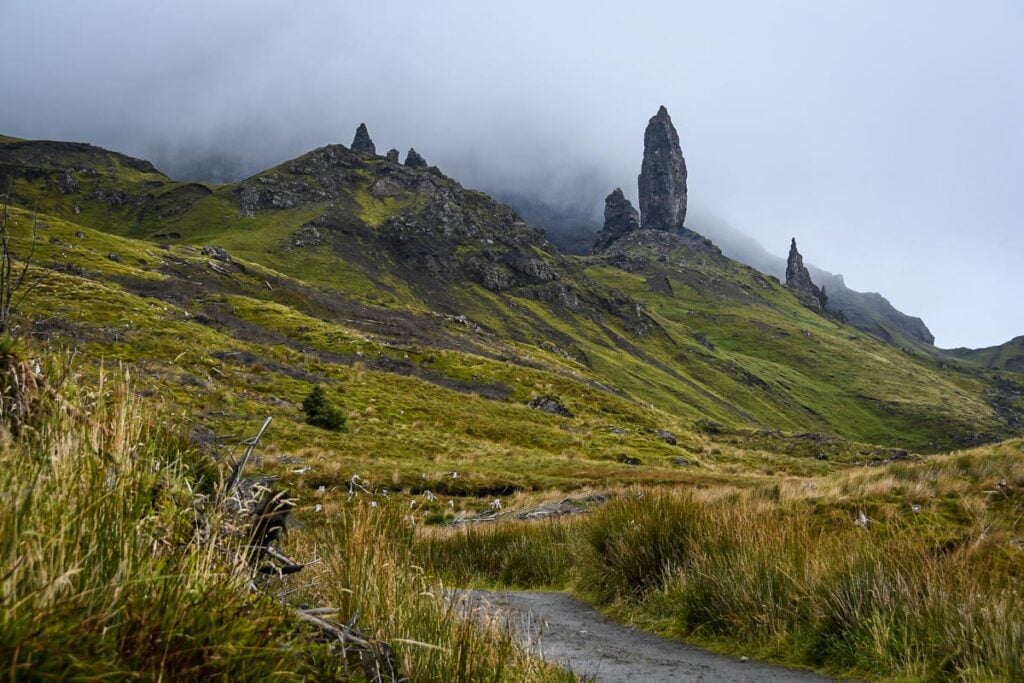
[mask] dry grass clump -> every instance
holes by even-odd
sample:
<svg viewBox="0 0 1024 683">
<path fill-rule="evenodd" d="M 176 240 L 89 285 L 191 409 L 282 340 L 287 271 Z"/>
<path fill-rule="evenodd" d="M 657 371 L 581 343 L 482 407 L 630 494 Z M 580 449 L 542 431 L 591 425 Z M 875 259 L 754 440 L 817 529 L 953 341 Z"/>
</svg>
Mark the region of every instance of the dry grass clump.
<svg viewBox="0 0 1024 683">
<path fill-rule="evenodd" d="M 641 625 L 722 648 L 859 677 L 902 680 L 1021 680 L 1024 676 L 1024 596 L 1018 588 L 1024 564 L 1024 525 L 1020 511 L 1024 453 L 1014 444 L 917 464 L 835 475 L 805 487 L 797 481 L 748 489 L 698 490 L 635 489 L 617 497 L 588 516 L 540 524 L 502 523 L 422 537 L 420 555 L 428 565 L 455 580 L 569 588 Z M 928 499 L 923 512 L 899 496 L 909 492 Z"/>
<path fill-rule="evenodd" d="M 404 519 L 405 505 L 385 502 L 378 507 L 357 500 L 332 510 L 331 516 L 306 542 L 314 544 L 323 562 L 309 569 L 320 568 L 314 591 L 317 601 L 337 608 L 339 617 L 354 621 L 359 628 L 389 643 L 397 656 L 400 671 L 410 682 L 455 681 L 539 681 L 576 681 L 571 674 L 526 655 L 514 636 L 499 625 L 466 619 L 457 599 L 417 563 L 414 553 L 414 528 Z"/>
<path fill-rule="evenodd" d="M 197 493 L 212 487 L 214 471 L 184 441 L 137 404 L 125 381 L 103 381 L 90 390 L 68 375 L 66 364 L 43 362 L 36 384 L 48 387 L 27 398 L 32 410 L 18 417 L 16 430 L 9 412 L 0 423 L 0 495 L 6 511 L 0 518 L 0 656 L 3 669 L 16 679 L 93 679 L 98 678 L 187 680 L 268 678 L 281 671 L 309 674 L 304 651 L 294 647 L 298 635 L 278 605 L 249 593 L 245 574 L 236 571 L 233 556 L 209 538 L 199 542 L 193 502 Z M 66 382 L 46 382 L 63 374 Z"/>
</svg>

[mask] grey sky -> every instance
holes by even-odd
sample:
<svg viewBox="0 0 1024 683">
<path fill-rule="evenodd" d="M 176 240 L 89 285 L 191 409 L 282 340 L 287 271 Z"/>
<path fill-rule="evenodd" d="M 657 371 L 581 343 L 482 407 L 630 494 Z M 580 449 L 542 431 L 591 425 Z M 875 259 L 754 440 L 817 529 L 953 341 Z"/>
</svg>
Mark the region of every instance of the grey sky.
<svg viewBox="0 0 1024 683">
<path fill-rule="evenodd" d="M 0 133 L 25 137 L 85 140 L 147 158 L 173 171 L 215 157 L 252 171 L 328 142 L 349 143 L 356 124 L 366 121 L 379 150 L 414 146 L 429 160 L 470 185 L 532 192 L 554 201 L 587 203 L 599 212 L 602 195 L 618 185 L 635 198 L 644 126 L 660 104 L 667 105 L 680 132 L 690 176 L 690 201 L 695 211 L 711 212 L 783 256 L 795 235 L 807 260 L 844 276 L 854 289 L 881 291 L 901 310 L 925 318 L 941 346 L 992 345 L 1024 333 L 1024 231 L 1021 218 L 1024 130 L 1024 3 L 1017 1 L 857 0 L 654 2 L 321 2 L 177 2 L 1 0 Z"/>
</svg>

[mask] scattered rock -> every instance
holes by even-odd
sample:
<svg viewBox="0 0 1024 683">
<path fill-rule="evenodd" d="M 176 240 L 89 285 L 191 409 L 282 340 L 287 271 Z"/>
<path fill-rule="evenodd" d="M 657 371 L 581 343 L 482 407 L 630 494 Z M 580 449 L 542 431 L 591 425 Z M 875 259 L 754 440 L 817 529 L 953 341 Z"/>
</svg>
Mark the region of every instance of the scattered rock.
<svg viewBox="0 0 1024 683">
<path fill-rule="evenodd" d="M 107 254 L 107 259 L 113 262 L 119 263 L 122 262 L 122 258 L 118 253 L 112 252 Z"/>
<path fill-rule="evenodd" d="M 390 162 L 399 163 L 399 157 L 400 153 L 397 149 L 391 148 L 393 149 L 388 150 L 386 154 L 386 159 Z"/>
<path fill-rule="evenodd" d="M 641 464 L 641 460 L 638 458 L 630 456 L 623 456 L 620 461 L 621 463 L 632 466 L 637 466 Z"/>
<path fill-rule="evenodd" d="M 351 146 L 351 150 L 356 152 L 373 155 L 376 154 L 374 143 L 370 137 L 365 123 L 360 123 L 357 129 Z"/>
<path fill-rule="evenodd" d="M 620 237 L 639 229 L 639 214 L 620 188 L 616 188 L 605 198 L 604 223 L 603 228 L 596 237 L 592 252 L 596 253 L 604 250 Z"/>
<path fill-rule="evenodd" d="M 49 243 L 53 245 L 59 246 L 63 244 L 63 242 L 60 237 L 54 236 L 53 236 L 49 238 Z"/>
<path fill-rule="evenodd" d="M 57 188 L 60 193 L 64 195 L 75 193 L 78 191 L 78 186 L 74 178 L 70 172 L 66 172 L 58 179 Z"/>
<path fill-rule="evenodd" d="M 83 231 L 79 230 L 74 233 L 75 237 L 79 239 L 83 239 L 86 237 L 86 233 Z"/>
<path fill-rule="evenodd" d="M 655 116 L 651 118 L 645 132 L 645 147 L 641 173 L 638 177 L 641 224 L 643 228 L 676 231 L 683 227 L 687 204 L 687 171 L 677 132 L 666 109 L 663 105 Z"/>
<path fill-rule="evenodd" d="M 201 253 L 214 259 L 226 263 L 230 263 L 232 260 L 230 256 L 224 248 L 217 246 L 207 245 L 202 248 Z"/>
<path fill-rule="evenodd" d="M 672 465 L 678 467 L 685 467 L 690 465 L 690 462 L 685 458 L 680 456 L 672 457 Z"/>
<path fill-rule="evenodd" d="M 675 436 L 670 432 L 666 430 L 657 430 L 655 433 L 656 436 L 664 442 L 670 445 L 677 445 L 677 440 Z"/>
<path fill-rule="evenodd" d="M 693 338 L 700 344 L 706 348 L 711 351 L 715 351 L 715 346 L 704 333 L 699 332 L 693 334 Z"/>
<path fill-rule="evenodd" d="M 426 168 L 428 165 L 426 161 L 414 148 L 410 148 L 407 153 L 404 165 L 411 168 Z"/>
<path fill-rule="evenodd" d="M 570 418 L 575 416 L 558 398 L 550 396 L 540 396 L 528 402 L 529 407 L 565 417 Z"/>
</svg>

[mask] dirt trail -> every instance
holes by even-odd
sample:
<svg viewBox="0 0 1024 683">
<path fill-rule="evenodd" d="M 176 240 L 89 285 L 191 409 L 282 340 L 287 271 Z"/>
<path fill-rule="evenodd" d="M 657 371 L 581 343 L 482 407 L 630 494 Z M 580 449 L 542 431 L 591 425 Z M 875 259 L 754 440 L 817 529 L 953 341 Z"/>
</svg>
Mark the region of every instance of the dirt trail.
<svg viewBox="0 0 1024 683">
<path fill-rule="evenodd" d="M 602 615 L 586 604 L 562 593 L 468 591 L 463 593 L 472 607 L 506 620 L 529 647 L 548 660 L 566 667 L 589 680 L 605 683 L 628 681 L 632 683 L 684 683 L 694 681 L 736 683 L 774 682 L 781 683 L 807 683 L 833 680 L 811 673 L 792 670 L 720 655 L 618 624 Z"/>
</svg>

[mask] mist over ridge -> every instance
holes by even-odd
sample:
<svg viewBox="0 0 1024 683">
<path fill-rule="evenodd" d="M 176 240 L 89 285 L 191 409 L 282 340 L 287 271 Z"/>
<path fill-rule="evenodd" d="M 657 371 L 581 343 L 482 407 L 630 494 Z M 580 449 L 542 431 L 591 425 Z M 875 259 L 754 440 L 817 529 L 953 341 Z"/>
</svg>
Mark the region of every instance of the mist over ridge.
<svg viewBox="0 0 1024 683">
<path fill-rule="evenodd" d="M 275 3 L 185 3 L 158 10 L 110 0 L 96 3 L 88 13 L 71 13 L 56 2 L 5 2 L 0 17 L 6 27 L 46 26 L 47 48 L 40 50 L 34 31 L 13 31 L 0 49 L 5 64 L 0 83 L 12 104 L 0 111 L 0 135 L 85 141 L 151 160 L 169 175 L 222 181 L 241 178 L 326 143 L 349 144 L 356 125 L 364 120 L 380 150 L 415 148 L 455 179 L 503 198 L 520 197 L 561 210 L 567 225 L 600 218 L 603 196 L 618 186 L 635 202 L 644 123 L 663 103 L 674 116 L 690 172 L 691 215 L 686 222 L 728 248 L 723 225 L 734 226 L 779 257 L 795 235 L 808 262 L 843 275 L 855 289 L 883 292 L 897 307 L 925 318 L 944 347 L 1001 344 L 1024 331 L 1023 282 L 1017 255 L 1024 252 L 1018 205 L 1019 162 L 1024 156 L 1024 94 L 1009 86 L 1024 67 L 1021 8 L 1006 4 L 867 3 L 845 9 L 795 1 L 771 9 L 755 3 L 726 7 L 651 2 L 625 7 L 524 2 L 508 8 L 474 7 L 458 2 L 345 6 L 319 2 L 285 13 Z"/>
</svg>

